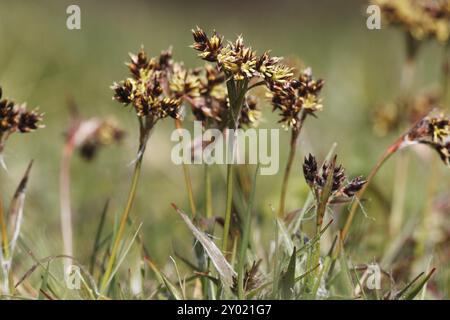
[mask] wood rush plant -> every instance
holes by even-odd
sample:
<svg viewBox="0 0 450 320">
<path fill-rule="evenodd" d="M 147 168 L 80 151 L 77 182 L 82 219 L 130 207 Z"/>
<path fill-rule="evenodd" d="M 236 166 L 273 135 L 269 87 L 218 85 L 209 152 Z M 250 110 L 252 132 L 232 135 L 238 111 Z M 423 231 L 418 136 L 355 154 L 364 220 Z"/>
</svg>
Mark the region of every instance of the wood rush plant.
<svg viewBox="0 0 450 320">
<path fill-rule="evenodd" d="M 397 100 L 378 107 L 372 114 L 374 133 L 381 137 L 395 137 L 369 172 L 357 175 L 339 164 L 334 143 L 326 156 L 303 149 L 303 128 L 313 117 L 317 118 L 327 101 L 321 97 L 326 82 L 313 74 L 311 67 L 295 68 L 293 62 L 274 55 L 270 50 L 257 51 L 246 43 L 241 35 L 229 42 L 216 31 L 206 32 L 198 27 L 192 30 L 192 54 L 198 56 L 198 66 L 190 68 L 175 59 L 171 48 L 151 57 L 142 47 L 127 61 L 128 76 L 112 85 L 113 100 L 128 110 L 137 121 L 137 147 L 127 199 L 108 232 L 108 202 L 99 218 L 99 222 L 92 240 L 92 250 L 80 247 L 74 235 L 75 216 L 72 211 L 71 188 L 71 163 L 75 150 L 86 160 L 92 160 L 100 148 L 123 141 L 126 132 L 111 118 L 82 118 L 72 106 L 72 117 L 65 135 L 60 166 L 60 195 L 61 251 L 51 256 L 38 257 L 22 238 L 22 219 L 31 163 L 26 169 L 8 206 L 4 206 L 6 195 L 0 194 L 1 269 L 1 297 L 7 299 L 335 299 L 379 299 L 394 300 L 428 298 L 443 290 L 436 284 L 428 286 L 442 266 L 434 260 L 422 263 L 431 249 L 426 240 L 426 214 L 411 225 L 404 220 L 402 196 L 405 191 L 408 154 L 400 151 L 414 145 L 422 145 L 428 156 L 423 168 L 431 161 L 450 167 L 450 121 L 445 109 L 448 105 L 450 16 L 450 1 L 374 0 L 388 24 L 399 28 L 405 39 L 406 54 Z M 148 141 L 163 120 L 177 131 L 189 129 L 193 121 L 200 123 L 203 133 L 212 128 L 227 138 L 227 165 L 203 163 L 200 168 L 204 181 L 193 181 L 195 169 L 188 163 L 182 164 L 186 206 L 176 203 L 162 203 L 189 232 L 187 241 L 180 232 L 173 236 L 192 251 L 175 252 L 166 265 L 153 257 L 149 244 L 161 239 L 144 231 L 137 215 L 136 196 L 147 192 L 138 188 Z M 267 113 L 289 134 L 288 151 L 283 172 L 278 176 L 268 176 L 277 206 L 272 207 L 269 199 L 258 197 L 259 165 L 238 164 L 236 129 L 248 132 L 263 122 L 270 123 L 263 115 Z M 360 219 L 374 210 L 371 203 L 374 194 L 383 199 L 389 212 L 388 225 L 390 232 L 387 248 L 380 249 L 380 256 L 368 261 L 356 255 L 355 245 L 366 241 Z M 41 113 L 5 98 L 0 86 L 0 159 L 5 169 L 3 158 L 6 143 L 13 133 L 27 133 L 43 128 Z M 435 40 L 445 46 L 439 93 L 418 94 L 411 89 L 420 48 Z M 392 205 L 377 189 L 377 180 L 387 177 L 378 175 L 390 158 L 396 158 Z M 218 142 L 214 137 L 208 141 L 188 141 L 190 150 L 204 150 Z M 294 174 L 302 180 L 291 179 L 303 192 L 290 202 L 289 180 Z M 31 265 L 17 267 L 17 260 L 25 255 L 31 257 Z M 414 256 L 398 267 L 396 262 L 412 252 Z M 422 238 L 412 241 L 415 228 L 424 232 Z M 436 248 L 436 254 L 445 257 L 445 249 Z M 55 261 L 63 261 L 63 272 L 56 267 Z M 347 157 L 344 162 L 351 166 L 354 161 Z M 131 271 L 130 265 L 137 265 L 138 272 Z M 215 180 L 214 172 L 224 174 Z M 296 201 L 298 208 L 288 208 Z M 303 161 L 296 158 L 301 152 Z"/>
</svg>

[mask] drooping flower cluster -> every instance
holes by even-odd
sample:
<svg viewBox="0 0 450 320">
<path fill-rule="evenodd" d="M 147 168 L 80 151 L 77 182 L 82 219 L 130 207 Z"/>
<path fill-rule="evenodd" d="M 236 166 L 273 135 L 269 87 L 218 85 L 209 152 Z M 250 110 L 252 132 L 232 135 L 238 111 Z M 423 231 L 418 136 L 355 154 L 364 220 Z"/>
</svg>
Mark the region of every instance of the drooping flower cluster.
<svg viewBox="0 0 450 320">
<path fill-rule="evenodd" d="M 40 123 L 43 118 L 43 114 L 38 112 L 37 109 L 27 112 L 25 104 L 18 105 L 14 101 L 7 99 L 2 99 L 2 89 L 0 86 L 0 153 L 3 151 L 6 141 L 11 134 L 16 132 L 25 133 L 31 132 L 39 128 L 45 127 Z"/>
<path fill-rule="evenodd" d="M 450 11 L 450 2 L 447 0 L 429 1 L 431 0 L 373 0 L 372 3 L 380 7 L 383 15 L 383 20 L 390 24 L 404 27 L 415 40 L 424 40 L 434 38 L 441 42 L 446 42 L 450 35 L 450 27 L 449 23 Z"/>
<path fill-rule="evenodd" d="M 436 116 L 428 115 L 416 123 L 417 124 L 404 135 L 403 141 L 400 147 L 404 147 L 413 144 L 425 144 L 430 146 L 435 150 L 436 150 L 446 165 L 450 165 L 450 119 L 442 114 Z"/>
<path fill-rule="evenodd" d="M 353 196 L 363 187 L 366 182 L 360 175 L 348 182 L 345 174 L 345 170 L 342 165 L 333 167 L 331 194 L 328 201 L 330 203 L 338 203 L 350 201 Z M 310 154 L 304 159 L 303 169 L 304 176 L 308 185 L 314 193 L 316 199 L 320 199 L 321 196 L 327 181 L 328 176 L 332 167 L 331 162 L 324 162 L 324 163 L 319 171 L 317 162 L 315 157 Z"/>
<path fill-rule="evenodd" d="M 89 119 L 75 120 L 66 134 L 66 140 L 79 150 L 81 156 L 87 160 L 92 160 L 97 154 L 100 149 L 106 146 L 121 142 L 125 136 L 125 131 L 119 126 L 115 120 L 111 119 L 105 119 L 91 118 Z"/>
<path fill-rule="evenodd" d="M 150 118 L 155 122 L 159 119 L 165 118 L 169 116 L 176 119 L 180 117 L 180 108 L 182 101 L 179 97 L 170 94 L 168 89 L 169 77 L 173 75 L 174 64 L 172 60 L 172 54 L 170 50 L 162 52 L 159 57 L 148 58 L 142 47 L 138 54 L 130 54 L 131 60 L 128 66 L 132 76 L 121 82 L 113 84 L 113 89 L 115 92 L 114 99 L 126 105 L 132 104 L 138 116 Z"/>
</svg>

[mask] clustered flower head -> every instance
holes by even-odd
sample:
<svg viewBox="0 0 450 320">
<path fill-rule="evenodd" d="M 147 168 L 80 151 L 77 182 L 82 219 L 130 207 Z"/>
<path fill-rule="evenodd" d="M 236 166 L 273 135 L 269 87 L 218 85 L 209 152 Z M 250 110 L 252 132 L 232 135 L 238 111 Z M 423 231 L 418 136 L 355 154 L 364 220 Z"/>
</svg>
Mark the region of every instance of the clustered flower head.
<svg viewBox="0 0 450 320">
<path fill-rule="evenodd" d="M 193 48 L 200 52 L 199 57 L 207 61 L 216 63 L 217 70 L 225 74 L 225 81 L 232 79 L 238 82 L 254 83 L 262 82 L 269 91 L 270 98 L 275 110 L 280 110 L 281 119 L 288 127 L 299 128 L 303 116 L 311 115 L 322 108 L 321 101 L 318 96 L 324 84 L 324 80 L 313 80 L 311 69 L 307 68 L 300 74 L 299 78 L 295 78 L 293 69 L 281 63 L 282 58 L 272 56 L 266 51 L 259 57 L 253 49 L 245 45 L 242 36 L 239 36 L 235 42 L 229 42 L 224 46 L 223 38 L 214 32 L 210 39 L 203 30 L 197 27 L 193 32 L 194 40 Z"/>
<path fill-rule="evenodd" d="M 270 95 L 274 110 L 280 110 L 281 121 L 291 127 L 296 128 L 301 124 L 302 118 L 309 114 L 314 115 L 316 111 L 318 111 L 322 109 L 321 99 L 319 98 L 319 94 L 325 82 L 321 79 L 317 80 L 313 79 L 311 68 L 306 68 L 300 75 L 298 79 L 292 79 L 281 84 L 275 83 L 271 84 L 269 97 Z"/>
<path fill-rule="evenodd" d="M 80 147 L 80 153 L 83 158 L 87 160 L 92 160 L 96 155 L 99 149 L 103 147 L 118 143 L 122 141 L 125 135 L 125 131 L 119 127 L 115 121 L 107 119 L 99 121 L 97 127 L 83 142 Z"/>
<path fill-rule="evenodd" d="M 426 116 L 416 123 L 416 125 L 405 134 L 400 147 L 404 147 L 413 144 L 425 144 L 430 146 L 437 151 L 441 158 L 447 166 L 450 165 L 450 119 L 442 114 L 436 115 L 438 116 L 430 115 Z"/>
<path fill-rule="evenodd" d="M 435 1 L 427 0 L 373 0 L 372 3 L 380 7 L 383 15 L 384 20 L 393 25 L 398 25 L 404 27 L 415 40 L 424 40 L 434 38 L 441 42 L 446 42 L 450 35 L 450 27 L 449 23 L 450 13 L 450 1 L 446 0 L 439 0 Z"/>
<path fill-rule="evenodd" d="M 172 54 L 170 50 L 162 52 L 159 57 L 148 58 L 142 47 L 138 54 L 130 54 L 131 60 L 128 66 L 132 76 L 119 83 L 115 83 L 112 88 L 115 92 L 114 99 L 126 105 L 132 104 L 138 116 L 141 117 L 151 118 L 155 122 L 159 119 L 165 118 L 169 116 L 176 119 L 180 117 L 180 108 L 182 100 L 169 92 L 169 77 L 173 76 L 174 68 L 174 64 L 172 60 Z M 177 72 L 181 72 L 179 65 Z"/>
<path fill-rule="evenodd" d="M 27 112 L 25 104 L 17 105 L 14 101 L 7 99 L 2 99 L 2 89 L 0 86 L 0 153 L 2 152 L 6 141 L 11 134 L 16 132 L 25 133 L 31 132 L 39 128 L 45 127 L 40 123 L 43 118 L 43 114 L 38 112 L 37 109 Z"/>
<path fill-rule="evenodd" d="M 353 196 L 362 188 L 367 181 L 360 176 L 357 177 L 348 182 L 345 174 L 345 170 L 342 165 L 333 167 L 331 194 L 327 202 L 332 203 L 338 203 L 350 201 Z M 328 176 L 332 167 L 332 161 L 325 162 L 319 170 L 316 158 L 310 154 L 304 159 L 303 170 L 305 179 L 308 185 L 314 193 L 316 199 L 320 199 L 321 196 L 326 184 Z"/>
<path fill-rule="evenodd" d="M 207 125 L 214 127 L 221 123 L 228 111 L 229 106 L 228 101 L 228 96 L 225 85 L 225 74 L 216 68 L 210 65 L 206 65 L 202 68 L 194 69 L 191 73 L 195 75 L 199 88 L 199 94 L 195 97 L 188 99 L 186 99 L 192 107 L 192 110 L 195 120 L 200 121 Z"/>
</svg>

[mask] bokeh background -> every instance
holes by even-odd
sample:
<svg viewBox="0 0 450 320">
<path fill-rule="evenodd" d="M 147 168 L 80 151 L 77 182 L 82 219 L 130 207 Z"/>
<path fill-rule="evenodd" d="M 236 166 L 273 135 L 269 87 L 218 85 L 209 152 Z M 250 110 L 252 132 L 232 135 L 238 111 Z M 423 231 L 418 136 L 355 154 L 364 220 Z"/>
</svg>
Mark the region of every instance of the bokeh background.
<svg viewBox="0 0 450 320">
<path fill-rule="evenodd" d="M 0 0 L 0 83 L 5 95 L 19 101 L 27 101 L 30 107 L 37 106 L 45 113 L 45 128 L 29 135 L 13 135 L 4 153 L 8 171 L 0 170 L 0 194 L 5 203 L 11 196 L 30 159 L 35 159 L 28 190 L 22 238 L 39 257 L 62 252 L 62 245 L 59 222 L 59 169 L 65 131 L 69 123 L 67 99 L 72 96 L 84 117 L 115 117 L 129 133 L 122 145 L 106 148 L 90 164 L 75 156 L 72 166 L 72 201 L 73 205 L 76 255 L 83 261 L 88 259 L 102 208 L 108 197 L 111 201 L 107 227 L 112 228 L 114 216 L 120 214 L 127 196 L 133 160 L 137 146 L 137 127 L 134 114 L 112 100 L 111 84 L 126 77 L 128 53 L 137 51 L 142 44 L 151 56 L 172 45 L 175 59 L 184 61 L 186 66 L 193 67 L 204 64 L 189 46 L 192 42 L 191 29 L 197 25 L 210 32 L 214 29 L 231 40 L 241 33 L 246 42 L 259 52 L 270 49 L 274 55 L 300 59 L 327 83 L 323 91 L 324 107 L 316 119 L 307 119 L 290 183 L 287 206 L 291 210 L 301 207 L 308 192 L 301 170 L 302 158 L 311 151 L 322 160 L 334 142 L 338 143 L 337 152 L 349 175 L 366 175 L 379 156 L 394 139 L 397 133 L 380 136 L 373 131 L 372 111 L 381 103 L 391 101 L 398 96 L 401 70 L 405 55 L 403 34 L 395 28 L 366 29 L 366 2 L 357 0 L 277 1 L 35 1 L 28 0 L 17 1 Z M 174 126 L 173 121 L 167 120 L 159 124 L 148 146 L 143 173 L 133 213 L 133 219 L 144 223 L 142 235 L 155 260 L 162 264 L 166 263 L 174 248 L 192 250 L 188 231 L 170 206 L 171 201 L 183 208 L 189 209 L 181 167 L 173 165 L 170 159 L 170 134 Z M 395 238 L 387 232 L 394 179 L 395 160 L 387 163 L 376 179 L 366 208 L 369 219 L 359 213 L 353 236 L 358 243 L 350 248 L 354 263 L 366 263 L 379 259 Z M 434 195 L 448 200 L 450 173 L 434 154 L 415 147 L 404 151 L 409 156 L 404 224 L 424 214 L 428 202 L 427 185 L 433 169 L 438 178 Z M 262 231 L 262 242 L 268 246 L 273 234 L 273 215 L 270 205 L 277 207 L 282 174 L 288 149 L 289 132 L 281 131 L 280 174 L 273 176 L 259 176 L 257 192 L 257 223 Z M 417 90 L 439 86 L 443 48 L 431 41 L 420 50 L 413 87 Z M 213 170 L 214 214 L 223 216 L 225 200 L 224 166 L 216 166 Z M 66 7 L 74 3 L 81 7 L 82 30 L 67 30 L 66 25 Z M 198 208 L 203 209 L 203 166 L 192 166 L 191 173 Z M 265 102 L 262 127 L 278 128 L 277 118 Z M 438 278 L 448 282 L 449 260 L 432 262 L 438 267 Z M 30 258 L 24 252 L 18 257 L 25 271 L 31 264 Z M 427 236 L 432 237 L 435 231 L 426 227 Z M 335 211 L 337 223 L 339 219 L 342 209 Z"/>
</svg>

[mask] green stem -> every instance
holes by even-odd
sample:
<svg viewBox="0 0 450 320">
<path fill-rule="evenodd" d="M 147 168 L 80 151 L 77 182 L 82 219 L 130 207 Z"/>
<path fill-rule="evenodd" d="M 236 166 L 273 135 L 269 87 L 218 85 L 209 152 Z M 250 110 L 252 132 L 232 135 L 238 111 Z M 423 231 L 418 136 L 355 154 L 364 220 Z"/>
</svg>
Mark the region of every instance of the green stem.
<svg viewBox="0 0 450 320">
<path fill-rule="evenodd" d="M 235 154 L 235 143 L 236 143 L 234 134 L 233 132 L 233 137 L 228 130 L 228 140 L 231 139 L 231 146 L 228 144 L 228 155 L 230 155 L 230 147 L 231 149 L 231 157 L 227 157 L 228 162 L 227 167 L 227 182 L 225 220 L 223 234 L 222 251 L 225 253 L 228 247 L 228 241 L 231 219 L 233 187 L 233 166 Z M 247 90 L 248 80 L 244 80 L 236 82 L 230 75 L 227 83 L 227 87 L 230 103 L 230 111 L 228 117 L 228 127 L 236 130 L 242 106 L 245 98 L 245 94 Z"/>
<path fill-rule="evenodd" d="M 330 165 L 328 168 L 326 180 L 325 184 L 320 194 L 317 198 L 316 220 L 316 224 L 315 237 L 317 237 L 316 243 L 314 245 L 312 253 L 312 257 L 311 261 L 310 268 L 320 264 L 321 242 L 322 229 L 323 221 L 328 203 L 332 193 L 333 182 L 335 166 L 336 166 L 336 156 L 330 161 Z M 317 269 L 315 276 L 317 277 L 312 276 L 309 284 L 313 292 L 314 290 L 315 283 L 320 273 L 320 269 Z"/>
<path fill-rule="evenodd" d="M 206 208 L 205 209 L 205 213 L 207 218 L 211 218 L 213 209 L 212 208 L 212 192 L 211 179 L 211 175 L 210 168 L 208 164 L 205 164 L 205 204 Z"/>
<path fill-rule="evenodd" d="M 139 157 L 135 165 L 131 186 L 126 206 L 121 218 L 118 231 L 115 238 L 111 251 L 111 254 L 104 275 L 102 279 L 101 287 L 101 291 L 104 292 L 109 281 L 109 278 L 113 269 L 117 254 L 118 249 L 123 236 L 128 217 L 131 211 L 132 207 L 135 197 L 140 174 L 142 161 L 142 157 Z"/>
<path fill-rule="evenodd" d="M 233 185 L 233 165 L 231 164 L 227 164 L 227 176 L 226 199 L 226 203 L 225 218 L 223 235 L 222 250 L 224 253 L 227 251 L 228 245 L 228 238 L 230 226 L 231 218 L 232 203 Z"/>
<path fill-rule="evenodd" d="M 125 229 L 126 224 L 133 205 L 139 180 L 141 169 L 142 162 L 145 151 L 146 145 L 150 135 L 153 125 L 151 122 L 146 123 L 149 125 L 144 125 L 140 119 L 140 126 L 141 124 L 140 139 L 140 145 L 138 151 L 138 156 L 135 165 L 130 189 L 126 206 L 124 211 L 121 217 L 119 228 L 115 237 L 106 269 L 101 282 L 100 291 L 104 293 L 107 288 L 117 255 L 121 240 L 122 240 Z"/>
<path fill-rule="evenodd" d="M 288 159 L 285 170 L 283 179 L 279 205 L 278 216 L 280 218 L 284 218 L 285 208 L 285 202 L 290 174 L 293 162 L 295 158 L 297 147 L 297 141 L 299 133 L 297 130 L 293 130 L 292 133 L 291 138 L 290 149 Z"/>
<path fill-rule="evenodd" d="M 238 269 L 238 298 L 243 301 L 244 297 L 244 275 L 245 271 L 244 269 L 246 258 L 246 254 L 249 242 L 250 235 L 251 223 L 252 212 L 256 187 L 256 182 L 257 174 L 259 170 L 259 163 L 256 167 L 252 185 L 252 188 L 247 208 L 245 218 L 242 240 L 241 240 L 239 256 Z"/>
</svg>

